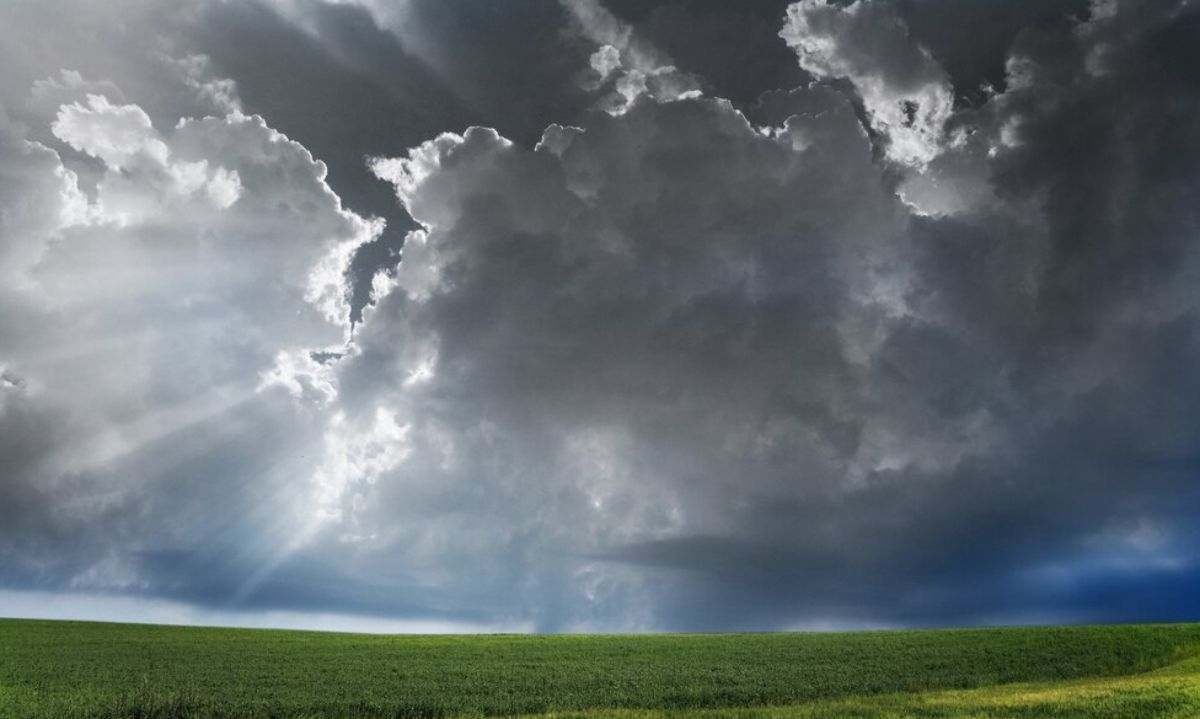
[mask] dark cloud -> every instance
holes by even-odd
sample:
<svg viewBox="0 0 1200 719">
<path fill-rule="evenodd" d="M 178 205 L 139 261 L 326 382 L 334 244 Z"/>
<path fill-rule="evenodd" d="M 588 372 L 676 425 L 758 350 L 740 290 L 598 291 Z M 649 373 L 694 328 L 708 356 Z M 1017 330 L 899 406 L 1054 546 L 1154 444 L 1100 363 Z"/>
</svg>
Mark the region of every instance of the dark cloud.
<svg viewBox="0 0 1200 719">
<path fill-rule="evenodd" d="M 416 218 L 433 228 L 400 284 L 418 299 L 381 307 L 362 343 L 364 361 L 389 347 L 437 347 L 430 391 L 465 414 L 468 425 L 530 402 L 537 410 L 495 419 L 498 436 L 533 433 L 542 416 L 553 422 L 562 440 L 619 425 L 621 470 L 671 489 L 666 511 L 677 523 L 645 526 L 641 534 L 665 538 L 599 543 L 592 556 L 677 572 L 646 592 L 674 626 L 778 626 L 797 616 L 854 616 L 901 622 L 1004 620 L 1057 609 L 1060 598 L 1023 578 L 1042 564 L 1088 562 L 1088 544 L 1110 524 L 1156 526 L 1161 544 L 1137 548 L 1146 555 L 1183 551 L 1183 565 L 1192 566 L 1180 520 L 1194 510 L 1194 496 L 1143 463 L 1157 452 L 1183 452 L 1197 440 L 1181 363 L 1195 352 L 1186 268 L 1193 220 L 1183 201 L 1195 174 L 1182 172 L 1165 185 L 1130 177 L 1174 113 L 1163 114 L 1153 66 L 1096 64 L 1107 44 L 1149 58 L 1153 33 L 1099 13 L 1087 24 L 1054 23 L 1029 29 L 1015 46 L 1010 89 L 980 112 L 952 119 L 976 134 L 939 140 L 936 120 L 917 148 L 933 163 L 926 176 L 896 177 L 874 159 L 850 102 L 818 87 L 790 97 L 786 142 L 760 158 L 749 149 L 773 143 L 708 101 L 637 105 L 615 119 L 586 120 L 580 133 L 555 131 L 543 146 L 558 158 L 540 171 L 516 150 L 478 132 L 428 146 L 405 164 L 380 166 Z M 865 106 L 946 81 L 883 6 L 852 28 L 829 7 L 834 38 L 886 31 L 898 60 L 877 64 L 836 41 L 815 66 L 877 93 Z M 892 183 L 945 182 L 940 193 L 954 196 L 956 173 L 980 173 L 982 184 L 950 215 L 911 218 L 889 201 Z M 372 333 L 401 318 L 406 330 L 381 341 Z M 635 488 L 616 500 L 624 507 L 645 507 Z M 887 143 L 902 129 L 887 121 L 874 127 Z M 981 588 L 1013 585 L 1012 603 Z M 1137 196 L 1152 197 L 1160 218 L 1143 213 Z M 1031 133 L 1042 123 L 1052 126 L 1042 147 Z M 1114 205 L 1130 218 L 1114 223 Z"/>
<path fill-rule="evenodd" d="M 1023 33 L 1055 26 L 1061 31 L 1072 22 L 1090 16 L 1090 3 L 1086 0 L 985 0 L 963 3 L 952 0 L 897 0 L 893 5 L 916 39 L 929 50 L 950 75 L 961 102 L 977 105 L 987 101 L 986 87 L 1002 91 L 1006 86 L 1005 68 L 1012 45 Z"/>
<path fill-rule="evenodd" d="M 1195 618 L 1197 575 L 1200 311 L 1197 301 L 1200 84 L 1193 68 L 1200 12 L 1193 4 L 869 2 L 703 2 L 339 3 L 197 3 L 178 20 L 130 3 L 134 18 L 163 37 L 153 65 L 130 70 L 139 51 L 99 42 L 79 52 L 110 57 L 72 75 L 24 50 L 23 88 L 3 88 L 0 347 L 0 583 L 9 588 L 147 595 L 219 609 L 337 612 L 540 629 L 731 629 Z M 351 211 L 386 218 L 387 231 Z"/>
</svg>

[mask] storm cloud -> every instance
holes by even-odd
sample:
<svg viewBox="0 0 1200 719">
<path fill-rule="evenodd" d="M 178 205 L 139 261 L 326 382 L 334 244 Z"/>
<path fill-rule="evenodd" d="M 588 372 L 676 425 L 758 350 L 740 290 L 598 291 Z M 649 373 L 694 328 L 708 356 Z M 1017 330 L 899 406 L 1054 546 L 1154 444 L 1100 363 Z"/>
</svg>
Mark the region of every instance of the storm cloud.
<svg viewBox="0 0 1200 719">
<path fill-rule="evenodd" d="M 0 85 L 0 582 L 5 596 L 122 597 L 206 610 L 250 624 L 273 612 L 366 616 L 384 626 L 561 630 L 764 629 L 1195 618 L 1198 594 L 1200 279 L 1199 7 L 1193 2 L 948 3 L 931 0 L 633 3 L 569 0 L 504 4 L 445 2 L 189 2 L 180 13 L 129 0 L 123 23 L 65 1 L 7 7 L 0 54 L 15 64 Z M 25 39 L 40 31 L 52 39 L 44 52 Z M 121 41 L 130 26 L 155 41 Z"/>
</svg>

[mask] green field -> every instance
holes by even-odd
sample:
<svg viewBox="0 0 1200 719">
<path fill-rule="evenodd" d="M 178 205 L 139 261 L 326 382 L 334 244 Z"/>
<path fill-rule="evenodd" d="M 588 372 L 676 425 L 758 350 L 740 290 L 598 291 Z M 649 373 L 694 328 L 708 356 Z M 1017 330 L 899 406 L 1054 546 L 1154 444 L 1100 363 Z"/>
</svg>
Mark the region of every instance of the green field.
<svg viewBox="0 0 1200 719">
<path fill-rule="evenodd" d="M 1175 717 L 1200 718 L 1200 624 L 1109 627 L 1061 627 L 846 633 L 611 636 L 444 636 L 408 637 L 61 622 L 0 620 L 0 717 L 434 717 L 496 715 L 617 716 L 633 718 L 671 716 L 904 718 L 908 717 Z"/>
</svg>

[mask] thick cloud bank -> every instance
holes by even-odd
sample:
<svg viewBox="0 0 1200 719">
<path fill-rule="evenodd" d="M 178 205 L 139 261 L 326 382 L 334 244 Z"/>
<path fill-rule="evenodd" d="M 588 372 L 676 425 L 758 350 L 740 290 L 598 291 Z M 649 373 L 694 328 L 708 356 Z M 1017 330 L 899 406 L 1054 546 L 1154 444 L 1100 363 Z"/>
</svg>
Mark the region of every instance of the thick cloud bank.
<svg viewBox="0 0 1200 719">
<path fill-rule="evenodd" d="M 269 128 L 261 118 L 239 114 L 185 121 L 161 133 L 140 107 L 89 93 L 61 105 L 49 127 L 55 138 L 96 176 L 87 190 L 56 150 L 22 137 L 14 124 L 1 128 L 4 301 L 0 324 L 4 383 L 0 388 L 0 422 L 5 470 L 0 487 L 0 564 L 8 585 L 75 589 L 172 591 L 172 581 L 151 570 L 158 558 L 233 547 L 252 554 L 292 533 L 273 518 L 291 513 L 287 495 L 273 499 L 304 463 L 293 455 L 316 429 L 279 384 L 300 394 L 311 389 L 292 376 L 290 366 L 311 364 L 309 351 L 344 344 L 348 329 L 343 276 L 349 252 L 374 234 L 376 227 L 345 211 L 323 180 L 325 169 L 304 148 Z"/>
<path fill-rule="evenodd" d="M 310 152 L 272 128 L 203 55 L 170 62 L 178 84 L 216 115 L 165 126 L 110 83 L 70 72 L 48 75 L 0 125 L 0 458 L 0 585 L 9 589 L 130 594 L 223 609 L 339 612 L 475 626 L 548 629 L 732 629 L 1032 621 L 1184 619 L 1200 610 L 1197 462 L 1200 386 L 1200 212 L 1200 88 L 1194 62 L 1200 7 L 1103 2 L 1029 20 L 1028 7 L 1012 4 L 1001 86 L 963 88 L 991 56 L 962 59 L 920 33 L 945 4 L 803 0 L 778 9 L 776 32 L 800 85 L 718 97 L 698 66 L 663 51 L 640 26 L 596 1 L 565 0 L 552 11 L 564 34 L 587 46 L 564 94 L 590 102 L 528 143 L 476 125 L 368 161 L 414 222 L 397 264 L 354 259 L 382 236 L 382 224 L 345 209 Z M 408 42 L 423 6 L 362 2 L 374 28 Z M 654 17 L 705 28 L 705 4 L 678 2 Z M 294 2 L 275 7 L 281 18 L 316 18 L 316 5 Z"/>
</svg>

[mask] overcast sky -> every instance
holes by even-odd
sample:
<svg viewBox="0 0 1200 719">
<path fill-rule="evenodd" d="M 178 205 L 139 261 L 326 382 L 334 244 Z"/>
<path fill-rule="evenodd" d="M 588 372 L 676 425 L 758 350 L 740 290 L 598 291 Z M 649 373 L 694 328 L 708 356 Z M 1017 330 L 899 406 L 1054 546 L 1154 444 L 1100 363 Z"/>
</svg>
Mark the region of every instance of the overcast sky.
<svg viewBox="0 0 1200 719">
<path fill-rule="evenodd" d="M 1200 3 L 1192 0 L 661 0 L 6 0 L 0 21 L 0 615 L 394 631 L 573 631 L 752 630 L 1200 619 Z"/>
</svg>

